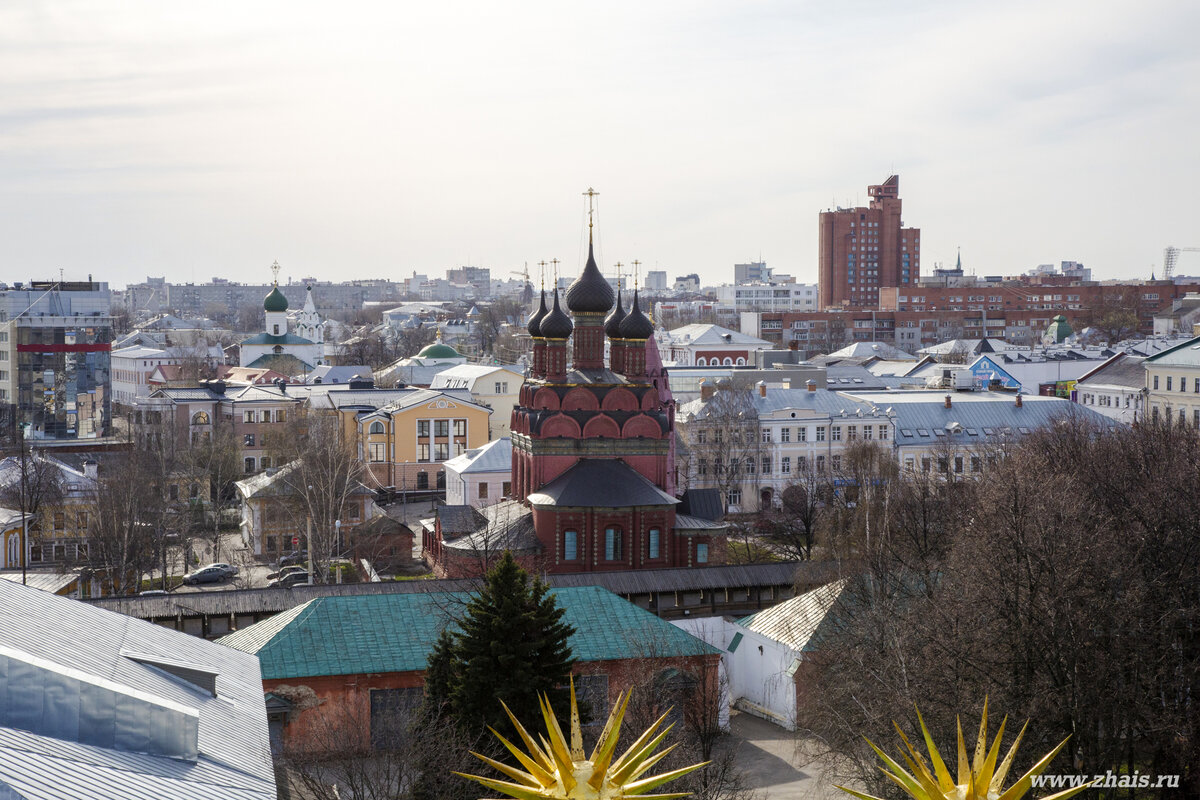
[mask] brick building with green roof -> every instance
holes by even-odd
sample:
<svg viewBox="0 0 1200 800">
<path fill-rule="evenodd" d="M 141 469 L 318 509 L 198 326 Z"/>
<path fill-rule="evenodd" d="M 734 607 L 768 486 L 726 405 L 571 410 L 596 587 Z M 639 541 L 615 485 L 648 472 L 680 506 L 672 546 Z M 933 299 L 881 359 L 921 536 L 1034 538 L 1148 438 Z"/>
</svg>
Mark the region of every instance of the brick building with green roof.
<svg viewBox="0 0 1200 800">
<path fill-rule="evenodd" d="M 390 727 L 397 713 L 403 713 L 420 703 L 427 659 L 440 632 L 465 611 L 468 593 L 429 592 L 408 594 L 333 596 L 314 599 L 218 640 L 221 644 L 259 656 L 265 692 L 271 701 L 273 735 L 286 745 L 322 749 L 323 733 L 340 717 L 371 722 L 356 729 L 366 744 L 372 728 Z M 569 641 L 575 659 L 576 686 L 592 706 L 592 718 L 603 720 L 618 691 L 653 680 L 670 680 L 681 687 L 701 681 L 715 685 L 721 651 L 599 586 L 555 588 L 550 591 L 565 610 L 564 621 L 576 630 Z"/>
</svg>

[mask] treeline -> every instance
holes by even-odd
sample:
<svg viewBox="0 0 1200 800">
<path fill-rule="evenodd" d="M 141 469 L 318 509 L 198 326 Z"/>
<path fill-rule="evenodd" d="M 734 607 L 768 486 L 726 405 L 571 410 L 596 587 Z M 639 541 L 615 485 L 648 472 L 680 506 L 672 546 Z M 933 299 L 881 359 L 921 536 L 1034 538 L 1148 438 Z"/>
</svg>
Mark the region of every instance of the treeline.
<svg viewBox="0 0 1200 800">
<path fill-rule="evenodd" d="M 1032 719 L 1012 774 L 1018 775 L 1065 737 L 1072 739 L 1047 773 L 1181 775 L 1186 793 L 1200 795 L 1200 463 L 1200 438 L 1191 427 L 1142 427 L 1101 434 L 1065 419 L 1058 425 L 1027 437 L 994 459 L 979 480 L 957 480 L 955 474 L 910 475 L 863 485 L 855 503 L 836 508 L 820 530 L 836 539 L 826 543 L 852 576 L 806 665 L 799 687 L 799 723 L 835 755 L 835 776 L 890 793 L 862 736 L 895 751 L 894 719 L 911 734 L 917 729 L 914 705 L 919 706 L 942 752 L 953 752 L 956 714 L 969 732 L 987 696 L 996 728 L 1000 715 L 1009 715 L 1008 741 L 1027 718 Z M 1098 796 L 1117 796 L 1117 789 L 1097 789 Z"/>
</svg>

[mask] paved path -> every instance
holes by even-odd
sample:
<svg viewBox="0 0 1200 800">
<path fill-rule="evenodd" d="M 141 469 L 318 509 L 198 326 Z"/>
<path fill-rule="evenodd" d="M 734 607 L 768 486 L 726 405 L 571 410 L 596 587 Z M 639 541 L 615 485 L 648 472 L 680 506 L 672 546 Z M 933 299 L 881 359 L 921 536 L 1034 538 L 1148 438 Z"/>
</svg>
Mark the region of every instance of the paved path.
<svg viewBox="0 0 1200 800">
<path fill-rule="evenodd" d="M 846 800 L 850 797 L 822 778 L 819 767 L 805 755 L 803 742 L 796 739 L 794 734 L 764 720 L 745 713 L 734 712 L 731 718 L 732 735 L 737 741 L 737 765 L 747 774 L 749 786 L 764 800 L 821 800 L 839 798 Z"/>
</svg>

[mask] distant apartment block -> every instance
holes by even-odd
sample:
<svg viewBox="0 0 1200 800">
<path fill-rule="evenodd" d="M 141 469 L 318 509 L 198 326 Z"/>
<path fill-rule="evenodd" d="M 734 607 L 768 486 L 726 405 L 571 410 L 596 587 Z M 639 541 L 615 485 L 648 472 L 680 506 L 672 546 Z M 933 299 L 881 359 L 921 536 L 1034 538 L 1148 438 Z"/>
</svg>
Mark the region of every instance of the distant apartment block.
<svg viewBox="0 0 1200 800">
<path fill-rule="evenodd" d="M 258 305 L 272 288 L 272 284 L 245 284 L 218 279 L 202 284 L 172 284 L 160 278 L 148 278 L 146 283 L 127 286 L 124 295 L 125 305 L 132 310 L 157 312 L 169 310 L 180 316 L 205 316 L 215 308 L 236 309 L 244 305 Z M 312 286 L 320 303 L 317 310 L 324 314 L 335 311 L 358 311 L 367 302 L 400 301 L 404 290 L 403 284 L 387 280 L 356 280 L 337 283 L 299 280 L 280 284 L 279 289 L 294 309 L 303 307 L 307 298 L 307 287 Z"/>
<path fill-rule="evenodd" d="M 0 291 L 0 403 L 15 403 L 17 418 L 29 439 L 89 439 L 109 435 L 111 422 L 110 355 L 113 332 L 108 283 L 86 281 L 76 282 L 38 281 Z"/>
<path fill-rule="evenodd" d="M 844 208 L 821 212 L 819 218 L 819 281 L 820 305 L 824 308 L 859 308 L 877 306 L 882 287 L 902 287 L 916 284 L 920 275 L 920 228 L 903 228 L 898 175 L 891 175 L 881 184 L 868 187 L 870 202 L 868 207 Z"/>
<path fill-rule="evenodd" d="M 717 287 L 715 291 L 719 307 L 730 308 L 735 312 L 752 311 L 818 311 L 818 287 L 813 284 L 775 284 L 754 283 Z"/>
<path fill-rule="evenodd" d="M 667 278 L 667 272 L 664 270 L 651 270 L 646 273 L 645 280 L 645 290 L 652 292 L 659 292 L 666 291 L 668 287 Z"/>
<path fill-rule="evenodd" d="M 735 276 L 733 281 L 738 284 L 759 283 L 769 283 L 772 279 L 771 270 L 765 262 L 752 262 L 734 265 Z"/>
<path fill-rule="evenodd" d="M 674 291 L 681 292 L 697 292 L 700 288 L 700 279 L 697 273 L 690 274 L 676 277 L 674 284 Z"/>
</svg>

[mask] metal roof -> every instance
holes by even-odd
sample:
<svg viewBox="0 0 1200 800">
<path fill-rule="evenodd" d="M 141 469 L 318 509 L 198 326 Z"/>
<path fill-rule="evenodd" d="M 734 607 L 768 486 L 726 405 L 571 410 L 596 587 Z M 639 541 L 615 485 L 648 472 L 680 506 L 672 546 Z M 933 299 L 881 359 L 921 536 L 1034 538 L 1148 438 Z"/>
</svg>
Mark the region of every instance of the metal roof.
<svg viewBox="0 0 1200 800">
<path fill-rule="evenodd" d="M 284 621 L 268 620 L 217 640 L 220 644 L 259 656 L 264 680 L 274 680 L 316 676 L 423 671 L 440 631 L 462 615 L 472 595 L 462 592 L 363 596 L 327 597 L 308 601 Z M 653 656 L 697 656 L 721 652 L 675 626 L 601 588 L 588 586 L 552 589 L 551 593 L 565 612 L 563 620 L 575 629 L 568 642 L 576 659 L 585 662 Z"/>
<path fill-rule="evenodd" d="M 476 473 L 509 472 L 512 466 L 512 445 L 509 436 L 491 441 L 481 447 L 470 450 L 445 462 L 443 466 L 449 471 L 461 474 Z"/>
<path fill-rule="evenodd" d="M 54 594 L 62 591 L 78 581 L 80 577 L 79 572 L 68 572 L 60 573 L 56 571 L 51 572 L 27 570 L 25 585 L 29 587 Z M 20 570 L 0 572 L 0 578 L 18 584 L 22 584 L 22 574 Z"/>
<path fill-rule="evenodd" d="M 378 594 L 410 594 L 467 591 L 478 585 L 474 579 L 443 579 L 437 580 L 386 581 L 376 583 L 299 585 L 289 589 L 272 588 L 191 592 L 184 595 L 109 597 L 90 600 L 87 604 L 144 619 L 162 619 L 203 615 L 231 615 L 239 616 L 276 614 L 319 597 Z M 839 578 L 839 566 L 830 562 L 806 561 L 663 569 L 545 575 L 546 582 L 554 587 L 599 586 L 617 594 L 630 595 L 663 592 L 706 590 L 734 587 L 809 585 L 821 584 Z"/>
<path fill-rule="evenodd" d="M 818 631 L 826 621 L 829 613 L 841 596 L 849 579 L 840 579 L 739 620 L 737 624 L 802 653 L 813 650 Z"/>
<path fill-rule="evenodd" d="M 1200 366 L 1200 336 L 1185 341 L 1170 348 L 1149 356 L 1146 361 L 1156 366 L 1180 366 L 1195 367 Z"/>
<path fill-rule="evenodd" d="M 1131 389 L 1142 389 L 1145 384 L 1145 368 L 1143 364 L 1146 358 L 1121 352 L 1115 355 L 1107 361 L 1081 377 L 1077 383 L 1077 389 L 1087 385 L 1119 386 Z"/>
<path fill-rule="evenodd" d="M 561 475 L 528 496 L 529 503 L 538 506 L 624 508 L 629 507 L 675 505 L 678 500 L 660 489 L 643 476 L 618 459 L 581 459 Z"/>
<path fill-rule="evenodd" d="M 0 695 L 9 699 L 0 705 L 0 785 L 25 798 L 215 798 L 235 800 L 276 797 L 259 668 L 256 659 L 198 638 L 9 581 L 0 581 L 0 605 L 10 611 L 0 629 Z M 216 696 L 180 675 L 179 667 L 216 675 Z"/>
</svg>

